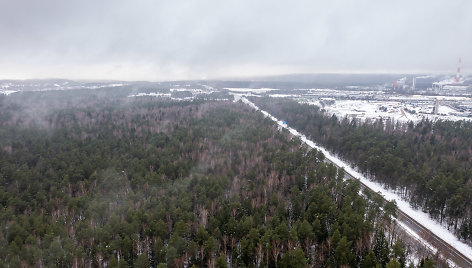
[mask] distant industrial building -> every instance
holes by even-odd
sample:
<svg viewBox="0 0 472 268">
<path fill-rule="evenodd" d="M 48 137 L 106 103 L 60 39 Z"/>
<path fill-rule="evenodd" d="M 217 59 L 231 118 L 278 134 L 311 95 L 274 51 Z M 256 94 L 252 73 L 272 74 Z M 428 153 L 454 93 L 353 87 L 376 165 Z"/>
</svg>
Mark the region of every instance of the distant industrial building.
<svg viewBox="0 0 472 268">
<path fill-rule="evenodd" d="M 472 85 L 471 81 L 467 81 L 465 77 L 461 75 L 461 58 L 459 58 L 456 74 L 454 78 L 445 79 L 441 81 L 433 82 L 432 85 L 432 91 L 438 93 L 442 91 L 458 92 L 459 93 L 464 92 L 470 90 L 472 90 Z"/>
</svg>

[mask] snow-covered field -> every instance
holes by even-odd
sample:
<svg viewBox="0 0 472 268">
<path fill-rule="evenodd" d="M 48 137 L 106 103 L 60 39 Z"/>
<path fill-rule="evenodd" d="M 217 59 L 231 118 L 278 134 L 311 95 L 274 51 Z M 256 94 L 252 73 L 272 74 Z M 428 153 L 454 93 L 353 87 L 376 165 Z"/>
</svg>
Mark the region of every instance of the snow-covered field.
<svg viewBox="0 0 472 268">
<path fill-rule="evenodd" d="M 394 121 L 405 122 L 411 121 L 416 122 L 420 121 L 424 118 L 427 118 L 431 120 L 436 120 L 440 119 L 445 120 L 451 120 L 455 121 L 460 120 L 472 120 L 472 118 L 460 114 L 462 113 L 443 102 L 438 102 L 438 112 L 434 114 L 435 100 L 425 100 L 413 102 L 391 99 L 387 101 L 371 100 L 336 100 L 329 104 L 323 104 L 321 100 L 307 101 L 300 101 L 302 102 L 319 106 L 331 114 L 333 114 L 341 118 L 346 117 L 353 118 L 357 118 L 363 121 L 367 119 L 393 119 Z"/>
<path fill-rule="evenodd" d="M 8 96 L 9 95 L 13 93 L 18 92 L 17 90 L 0 90 L 0 94 L 3 94 Z"/>
<path fill-rule="evenodd" d="M 311 147 L 321 151 L 325 154 L 326 158 L 341 167 L 342 167 L 349 173 L 360 180 L 364 184 L 372 190 L 376 192 L 380 192 L 384 197 L 387 200 L 396 202 L 400 210 L 409 216 L 422 223 L 429 230 L 458 250 L 467 257 L 472 259 L 472 248 L 466 244 L 460 241 L 450 232 L 443 226 L 442 226 L 436 221 L 430 218 L 429 215 L 421 211 L 415 209 L 410 206 L 409 203 L 394 192 L 390 190 L 386 190 L 381 184 L 368 179 L 349 164 L 340 159 L 312 141 L 306 138 L 307 137 L 296 130 L 288 126 L 281 121 L 271 115 L 267 112 L 259 109 L 256 105 L 245 98 L 241 96 L 240 100 L 257 110 L 259 110 L 266 116 L 270 118 L 274 121 L 281 127 L 288 129 L 293 135 L 300 137 L 301 140 Z M 417 238 L 421 239 L 419 235 L 415 233 Z M 412 229 L 407 230 L 414 233 Z M 421 242 L 428 244 L 425 240 Z"/>
<path fill-rule="evenodd" d="M 152 93 L 139 93 L 130 95 L 127 97 L 142 97 L 146 96 L 157 97 L 169 97 L 172 95 L 169 93 L 164 93 L 154 92 Z"/>
<path fill-rule="evenodd" d="M 184 99 L 188 100 L 193 98 L 195 96 L 203 94 L 207 94 L 207 95 L 218 91 L 215 90 L 211 87 L 206 86 L 205 88 L 180 88 L 182 87 L 176 88 L 170 88 L 169 91 L 172 92 L 190 92 L 192 95 L 192 97 L 180 98 L 172 98 L 172 93 L 155 92 L 151 92 L 147 93 L 143 92 L 138 93 L 129 95 L 128 97 L 143 97 L 147 96 L 154 97 L 164 97 L 168 98 L 181 100 Z"/>
<path fill-rule="evenodd" d="M 367 119 L 375 120 L 376 119 L 390 120 L 403 123 L 411 121 L 418 122 L 423 119 L 438 120 L 472 120 L 472 98 L 465 96 L 453 96 L 447 95 L 441 96 L 419 95 L 397 95 L 387 92 L 379 90 L 343 90 L 324 88 L 314 89 L 298 89 L 297 94 L 292 94 L 288 91 L 276 92 L 271 92 L 279 89 L 260 88 L 262 89 L 242 88 L 227 88 L 233 95 L 237 94 L 241 96 L 257 96 L 255 97 L 268 96 L 274 98 L 290 98 L 296 100 L 301 103 L 306 103 L 319 106 L 329 113 L 338 116 L 338 118 L 354 118 L 364 121 Z M 467 107 L 461 111 L 457 106 Z M 438 110 L 434 111 L 437 105 Z"/>
<path fill-rule="evenodd" d="M 130 83 L 104 82 L 89 82 L 83 81 L 75 82 L 77 81 L 54 80 L 24 80 L 10 81 L 0 80 L 0 94 L 6 94 L 3 92 L 9 92 L 9 90 L 20 91 L 58 91 L 65 90 L 88 89 L 96 89 L 107 88 L 120 87 L 128 85 Z"/>
<path fill-rule="evenodd" d="M 279 89 L 265 88 L 223 88 L 233 92 L 250 93 L 265 93 L 269 91 L 272 91 L 277 90 Z"/>
<path fill-rule="evenodd" d="M 319 101 L 313 102 L 309 102 L 309 104 L 313 104 L 321 107 L 331 114 L 334 114 L 339 117 L 343 117 L 358 118 L 364 120 L 368 118 L 373 119 L 378 119 L 382 118 L 384 119 L 391 118 L 397 121 L 418 121 L 418 118 L 404 111 L 405 106 L 400 102 L 391 101 L 387 102 L 364 100 L 337 100 L 331 105 L 326 105 L 323 107 Z"/>
<path fill-rule="evenodd" d="M 433 120 L 437 119 L 458 120 L 471 120 L 472 118 L 461 116 L 457 116 L 458 111 L 446 105 L 438 105 L 438 114 L 432 114 L 434 108 L 434 104 L 428 104 L 416 105 L 393 101 L 380 101 L 358 100 L 341 100 L 335 102 L 335 104 L 323 107 L 329 114 L 334 114 L 339 117 L 345 117 L 358 118 L 363 120 L 368 119 L 387 119 L 389 118 L 395 121 L 405 122 L 410 121 L 416 122 L 421 121 L 422 118 L 428 118 Z M 308 103 L 322 107 L 319 101 L 317 101 Z M 415 111 L 414 115 L 407 111 Z"/>
<path fill-rule="evenodd" d="M 192 88 L 170 88 L 169 90 L 172 92 L 177 91 L 175 92 L 182 91 L 188 91 L 192 93 L 193 94 L 209 94 L 215 92 L 214 90 L 210 89 Z"/>
</svg>

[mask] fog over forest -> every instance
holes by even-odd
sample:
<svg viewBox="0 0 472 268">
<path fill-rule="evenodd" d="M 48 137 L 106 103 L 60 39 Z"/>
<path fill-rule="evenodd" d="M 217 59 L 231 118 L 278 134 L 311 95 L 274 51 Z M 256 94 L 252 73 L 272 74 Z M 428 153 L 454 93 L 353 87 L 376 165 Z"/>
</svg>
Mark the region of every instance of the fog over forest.
<svg viewBox="0 0 472 268">
<path fill-rule="evenodd" d="M 472 267 L 472 49 L 472 2 L 467 0 L 361 1 L 200 0 L 148 0 L 60 1 L 0 0 L 0 229 L 0 267 L 102 267 L 106 268 L 219 267 L 326 267 L 395 268 Z"/>
</svg>

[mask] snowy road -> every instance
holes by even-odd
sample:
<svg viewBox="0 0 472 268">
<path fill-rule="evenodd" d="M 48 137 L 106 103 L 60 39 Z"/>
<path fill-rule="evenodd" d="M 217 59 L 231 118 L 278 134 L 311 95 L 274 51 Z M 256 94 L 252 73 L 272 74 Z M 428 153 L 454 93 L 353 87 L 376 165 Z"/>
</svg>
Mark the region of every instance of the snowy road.
<svg viewBox="0 0 472 268">
<path fill-rule="evenodd" d="M 433 254 L 439 251 L 442 256 L 449 261 L 449 265 L 453 266 L 462 267 L 472 267 L 472 261 L 459 251 L 440 238 L 428 229 L 422 225 L 416 220 L 409 216 L 399 209 L 397 209 L 397 220 L 400 224 L 400 226 L 416 240 L 421 240 L 425 246 L 431 250 Z M 357 179 L 350 174 L 346 172 L 346 178 L 351 179 Z M 361 182 L 361 184 L 365 187 L 369 188 Z M 334 163 L 328 160 L 336 166 L 339 167 Z"/>
<path fill-rule="evenodd" d="M 470 259 L 456 249 L 427 229 L 415 220 L 404 213 L 400 210 L 397 210 L 397 220 L 407 226 L 411 230 L 417 234 L 419 234 L 423 239 L 427 240 L 432 247 L 439 250 L 440 254 L 445 258 L 453 262 L 456 266 L 461 267 L 472 267 L 472 263 Z"/>
<path fill-rule="evenodd" d="M 415 239 L 423 240 L 425 244 L 430 244 L 431 251 L 439 250 L 442 256 L 446 258 L 458 267 L 472 267 L 472 248 L 456 238 L 452 233 L 431 218 L 425 213 L 412 208 L 409 203 L 396 194 L 383 188 L 381 184 L 369 180 L 363 175 L 346 163 L 309 139 L 305 136 L 268 113 L 262 110 L 243 96 L 239 96 L 235 95 L 235 101 L 241 100 L 244 103 L 263 113 L 267 117 L 273 120 L 280 126 L 287 129 L 292 134 L 298 137 L 310 147 L 322 151 L 327 159 L 339 168 L 344 168 L 345 172 L 354 178 L 359 180 L 364 186 L 375 192 L 379 193 L 387 200 L 396 202 L 399 208 L 398 211 L 399 216 L 397 220 L 404 225 Z"/>
</svg>

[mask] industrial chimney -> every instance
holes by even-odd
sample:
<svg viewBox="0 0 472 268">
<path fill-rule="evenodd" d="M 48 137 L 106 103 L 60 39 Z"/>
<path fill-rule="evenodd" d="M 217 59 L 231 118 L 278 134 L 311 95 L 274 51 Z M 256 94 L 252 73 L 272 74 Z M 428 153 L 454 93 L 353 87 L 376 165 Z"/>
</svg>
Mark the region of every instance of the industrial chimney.
<svg viewBox="0 0 472 268">
<path fill-rule="evenodd" d="M 459 60 L 457 70 L 456 79 L 456 83 L 459 83 L 460 79 L 460 75 L 461 63 L 461 58 L 459 58 Z"/>
</svg>

